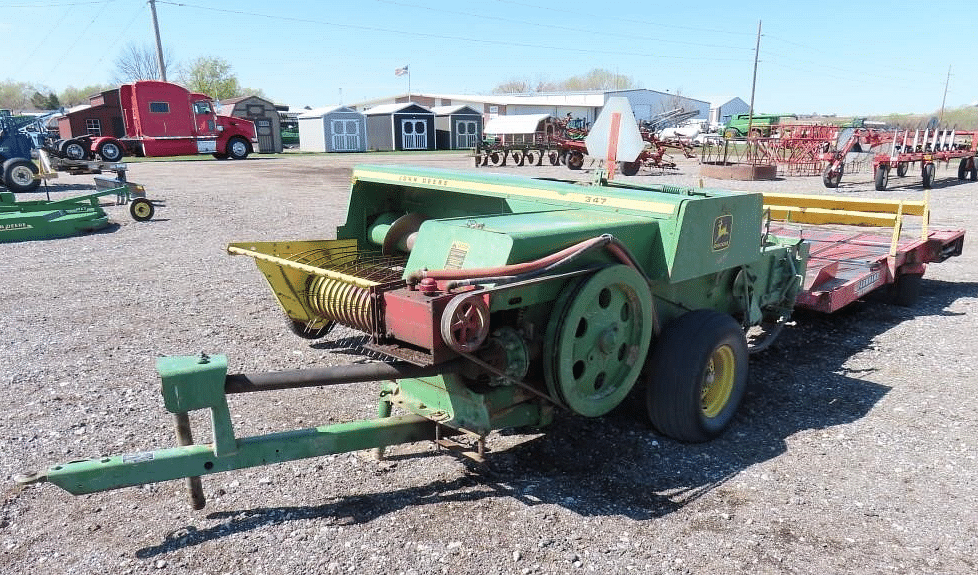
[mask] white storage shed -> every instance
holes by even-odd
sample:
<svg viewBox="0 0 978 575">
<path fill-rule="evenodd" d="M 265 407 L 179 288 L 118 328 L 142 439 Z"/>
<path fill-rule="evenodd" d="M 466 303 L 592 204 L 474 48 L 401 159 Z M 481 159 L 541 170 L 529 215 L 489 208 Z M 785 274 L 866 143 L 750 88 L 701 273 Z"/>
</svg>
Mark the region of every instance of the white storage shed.
<svg viewBox="0 0 978 575">
<path fill-rule="evenodd" d="M 367 150 L 366 116 L 350 107 L 339 106 L 328 108 L 318 108 L 301 113 L 297 118 L 299 133 L 300 150 L 314 152 L 363 152 Z"/>
</svg>

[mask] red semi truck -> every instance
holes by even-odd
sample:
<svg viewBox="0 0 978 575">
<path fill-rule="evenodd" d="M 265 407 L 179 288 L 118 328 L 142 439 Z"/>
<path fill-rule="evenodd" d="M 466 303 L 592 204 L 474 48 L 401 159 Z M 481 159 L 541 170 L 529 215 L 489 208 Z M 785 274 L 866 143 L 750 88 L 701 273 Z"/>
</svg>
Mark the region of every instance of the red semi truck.
<svg viewBox="0 0 978 575">
<path fill-rule="evenodd" d="M 68 113 L 59 120 L 60 140 L 54 145 L 56 153 L 68 159 L 83 160 L 97 156 L 106 161 L 114 162 L 126 155 L 154 157 L 210 153 L 218 159 L 243 159 L 255 150 L 257 139 L 254 123 L 248 120 L 217 114 L 212 98 L 204 94 L 194 93 L 179 85 L 167 82 L 147 80 L 123 85 L 117 90 L 111 90 L 92 97 L 92 107 Z"/>
</svg>

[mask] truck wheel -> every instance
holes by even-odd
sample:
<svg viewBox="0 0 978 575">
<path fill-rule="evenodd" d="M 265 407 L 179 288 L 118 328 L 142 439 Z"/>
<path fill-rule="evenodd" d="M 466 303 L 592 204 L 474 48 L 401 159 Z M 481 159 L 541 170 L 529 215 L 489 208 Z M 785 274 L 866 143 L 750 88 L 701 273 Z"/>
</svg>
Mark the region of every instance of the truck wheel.
<svg viewBox="0 0 978 575">
<path fill-rule="evenodd" d="M 689 442 L 703 442 L 718 436 L 731 422 L 746 391 L 748 368 L 748 354 L 746 338 L 739 324 L 728 314 L 706 309 L 687 313 L 673 320 L 665 329 L 656 343 L 647 367 L 648 379 L 646 394 L 646 408 L 653 425 L 662 433 L 677 440 Z"/>
<path fill-rule="evenodd" d="M 247 141 L 242 138 L 236 137 L 230 140 L 227 145 L 227 152 L 229 157 L 236 160 L 248 158 L 249 148 Z"/>
<path fill-rule="evenodd" d="M 77 140 L 71 139 L 63 142 L 60 147 L 61 154 L 66 158 L 70 160 L 85 160 L 88 154 L 84 145 Z"/>
<path fill-rule="evenodd" d="M 132 217 L 135 221 L 147 221 L 153 218 L 155 208 L 149 200 L 145 198 L 137 198 L 131 202 L 129 210 Z"/>
<path fill-rule="evenodd" d="M 3 174 L 3 183 L 9 190 L 15 193 L 24 193 L 36 191 L 40 184 L 40 180 L 36 178 L 38 171 L 37 167 L 32 161 L 22 158 L 10 158 L 4 162 L 2 166 Z"/>
<path fill-rule="evenodd" d="M 111 162 L 116 162 L 122 159 L 124 155 L 123 149 L 117 142 L 109 141 L 100 143 L 97 149 L 97 153 L 104 161 Z"/>
</svg>

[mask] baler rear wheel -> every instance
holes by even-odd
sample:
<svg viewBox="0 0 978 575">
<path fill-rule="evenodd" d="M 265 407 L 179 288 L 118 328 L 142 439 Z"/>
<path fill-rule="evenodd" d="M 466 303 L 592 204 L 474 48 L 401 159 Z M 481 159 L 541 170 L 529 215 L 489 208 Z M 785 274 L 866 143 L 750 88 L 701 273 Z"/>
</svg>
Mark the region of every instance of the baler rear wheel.
<svg viewBox="0 0 978 575">
<path fill-rule="evenodd" d="M 287 325 L 292 332 L 301 338 L 310 340 L 319 339 L 326 336 L 335 326 L 335 322 L 330 321 L 319 327 L 310 329 L 307 322 L 296 320 L 286 316 Z"/>
<path fill-rule="evenodd" d="M 649 381 L 646 392 L 646 408 L 653 425 L 662 433 L 677 440 L 689 442 L 703 442 L 718 436 L 731 422 L 746 391 L 748 366 L 748 351 L 746 338 L 739 324 L 728 314 L 706 309 L 687 313 L 673 320 L 664 330 L 654 348 L 648 366 Z"/>
<path fill-rule="evenodd" d="M 562 293 L 548 324 L 544 344 L 544 374 L 549 393 L 575 413 L 590 417 L 598 417 L 611 411 L 628 395 L 642 370 L 652 337 L 652 297 L 646 281 L 634 268 L 623 265 L 611 265 L 569 286 Z"/>
</svg>

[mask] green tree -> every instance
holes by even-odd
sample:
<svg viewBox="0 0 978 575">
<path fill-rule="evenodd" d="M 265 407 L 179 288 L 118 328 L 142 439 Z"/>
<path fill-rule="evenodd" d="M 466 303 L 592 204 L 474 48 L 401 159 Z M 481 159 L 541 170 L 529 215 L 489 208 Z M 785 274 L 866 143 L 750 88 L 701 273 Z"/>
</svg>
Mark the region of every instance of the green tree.
<svg viewBox="0 0 978 575">
<path fill-rule="evenodd" d="M 45 95 L 38 91 L 35 91 L 31 98 L 31 102 L 34 107 L 39 110 L 54 110 L 60 108 L 60 103 L 58 98 L 52 91 Z"/>
<path fill-rule="evenodd" d="M 102 93 L 102 92 L 118 88 L 118 85 L 102 84 L 95 84 L 77 88 L 69 86 L 63 90 L 59 96 L 60 102 L 62 106 L 70 107 L 82 104 L 88 104 L 90 100 L 90 96 Z"/>
<path fill-rule="evenodd" d="M 220 57 L 206 57 L 202 56 L 191 62 L 181 73 L 181 82 L 192 91 L 208 95 L 219 100 L 235 97 L 241 95 L 241 89 L 237 77 L 233 74 L 231 64 Z"/>
<path fill-rule="evenodd" d="M 8 79 L 0 83 L 0 109 L 21 110 L 32 107 L 36 107 L 32 101 L 35 95 L 51 91 L 46 87 L 26 82 L 18 82 Z"/>
<path fill-rule="evenodd" d="M 551 91 L 578 91 L 601 90 L 630 89 L 639 87 L 636 81 L 630 77 L 600 68 L 596 68 L 585 74 L 571 77 L 561 81 L 555 82 L 540 80 L 534 82 L 527 79 L 514 79 L 499 85 L 493 89 L 493 93 L 499 94 L 540 92 Z"/>
</svg>

